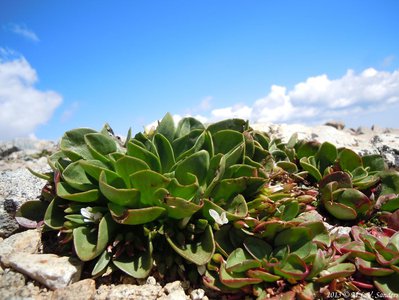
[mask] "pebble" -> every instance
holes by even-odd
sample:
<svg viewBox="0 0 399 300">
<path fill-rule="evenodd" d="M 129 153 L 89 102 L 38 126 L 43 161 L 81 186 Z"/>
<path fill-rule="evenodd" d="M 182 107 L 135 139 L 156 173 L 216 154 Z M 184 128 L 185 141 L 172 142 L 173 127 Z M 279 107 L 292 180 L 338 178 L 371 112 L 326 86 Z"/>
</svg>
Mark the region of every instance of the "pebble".
<svg viewBox="0 0 399 300">
<path fill-rule="evenodd" d="M 64 288 L 58 289 L 53 293 L 52 299 L 57 300 L 73 300 L 78 299 L 93 300 L 96 294 L 96 290 L 95 281 L 92 279 L 87 279 L 74 283 Z"/>
<path fill-rule="evenodd" d="M 16 270 L 43 284 L 53 290 L 66 287 L 66 286 L 79 280 L 81 274 L 83 263 L 79 260 L 67 257 L 60 257 L 54 254 L 39 254 L 15 253 L 9 256 L 9 265 Z"/>
<path fill-rule="evenodd" d="M 191 299 L 194 300 L 202 300 L 205 295 L 205 291 L 202 289 L 196 289 L 194 290 L 190 293 L 190 295 Z"/>
<path fill-rule="evenodd" d="M 159 285 L 143 285 L 139 286 L 137 285 L 121 284 L 116 286 L 111 287 L 104 297 L 104 294 L 101 299 L 112 300 L 126 300 L 124 299 L 145 300 L 158 299 L 158 295 L 161 291 L 162 287 Z M 97 295 L 96 300 L 100 299 Z"/>
<path fill-rule="evenodd" d="M 19 233 L 13 235 L 6 239 L 0 243 L 0 261 L 5 267 L 9 266 L 9 259 L 12 254 L 19 253 L 23 256 L 27 254 L 31 254 L 36 252 L 39 247 L 40 243 L 40 232 L 34 229 L 33 230 L 29 230 Z"/>
</svg>

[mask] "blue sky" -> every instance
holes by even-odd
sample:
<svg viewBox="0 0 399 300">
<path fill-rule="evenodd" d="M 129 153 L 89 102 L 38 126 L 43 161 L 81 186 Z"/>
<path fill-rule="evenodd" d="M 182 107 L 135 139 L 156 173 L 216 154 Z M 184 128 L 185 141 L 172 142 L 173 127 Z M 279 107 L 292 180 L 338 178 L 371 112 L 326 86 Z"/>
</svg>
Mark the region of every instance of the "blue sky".
<svg viewBox="0 0 399 300">
<path fill-rule="evenodd" d="M 0 129 L 0 140 L 33 134 L 39 138 L 57 139 L 67 130 L 77 127 L 90 127 L 99 129 L 108 121 L 117 133 L 125 134 L 129 127 L 138 132 L 146 125 L 160 118 L 168 111 L 177 116 L 192 115 L 209 122 L 233 116 L 247 118 L 254 122 L 319 124 L 329 120 L 342 120 L 350 127 L 378 125 L 398 128 L 399 97 L 399 1 L 298 1 L 236 1 L 232 0 L 192 1 L 26 1 L 1 0 L 0 5 Z"/>
</svg>

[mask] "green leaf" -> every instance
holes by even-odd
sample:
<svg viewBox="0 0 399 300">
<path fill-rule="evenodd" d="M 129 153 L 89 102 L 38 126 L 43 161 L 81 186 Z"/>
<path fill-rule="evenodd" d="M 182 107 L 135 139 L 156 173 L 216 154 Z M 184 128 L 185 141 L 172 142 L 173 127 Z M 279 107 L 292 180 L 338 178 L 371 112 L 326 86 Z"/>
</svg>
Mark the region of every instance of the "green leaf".
<svg viewBox="0 0 399 300">
<path fill-rule="evenodd" d="M 215 154 L 221 153 L 224 154 L 228 153 L 239 145 L 245 143 L 243 134 L 237 131 L 229 130 L 223 130 L 216 132 L 213 136 L 213 142 Z"/>
<path fill-rule="evenodd" d="M 398 286 L 399 278 L 399 274 L 397 273 L 392 274 L 392 275 L 384 277 L 375 277 L 373 280 L 375 285 L 379 291 L 385 295 L 387 295 L 393 299 L 397 298 L 397 295 L 399 295 L 399 284 Z"/>
<path fill-rule="evenodd" d="M 127 150 L 127 154 L 130 156 L 134 157 L 143 161 L 153 170 L 157 172 L 161 172 L 161 166 L 159 158 L 149 151 L 131 142 L 128 142 Z"/>
<path fill-rule="evenodd" d="M 379 175 L 381 179 L 382 184 L 382 188 L 381 195 L 390 194 L 399 194 L 399 172 L 392 170 L 388 171 L 380 172 Z"/>
<path fill-rule="evenodd" d="M 88 261 L 93 259 L 101 254 L 105 249 L 115 229 L 115 224 L 111 217 L 111 216 L 108 212 L 101 220 L 98 226 L 98 230 L 92 231 L 90 227 L 86 227 L 84 226 L 73 229 L 74 246 L 77 256 L 83 261 Z"/>
<path fill-rule="evenodd" d="M 297 173 L 298 171 L 298 169 L 295 163 L 290 162 L 286 161 L 279 161 L 278 163 L 277 161 L 277 166 L 281 168 L 291 174 Z"/>
<path fill-rule="evenodd" d="M 85 159 L 94 159 L 88 148 L 84 138 L 86 134 L 97 133 L 96 131 L 91 129 L 85 128 L 79 128 L 73 130 L 67 131 L 62 138 L 60 144 L 60 148 L 66 156 L 72 160 L 72 161 L 76 161 L 82 158 Z"/>
<path fill-rule="evenodd" d="M 309 275 L 309 270 L 306 264 L 298 255 L 294 254 L 290 254 L 286 259 L 279 264 L 273 266 L 273 269 L 275 274 L 283 277 L 289 279 L 302 280 L 307 277 L 308 273 Z"/>
<path fill-rule="evenodd" d="M 147 163 L 140 159 L 130 156 L 125 156 L 125 155 L 116 160 L 115 165 L 115 170 L 118 175 L 122 177 L 127 187 L 131 187 L 130 176 L 131 175 L 139 171 L 145 170 L 149 170 L 150 168 Z"/>
<path fill-rule="evenodd" d="M 367 276 L 376 276 L 380 277 L 383 276 L 387 276 L 393 274 L 394 272 L 395 271 L 390 268 L 385 268 L 380 265 L 377 263 L 364 260 L 356 256 L 355 260 L 355 264 L 359 272 Z"/>
<path fill-rule="evenodd" d="M 197 129 L 193 130 L 188 134 L 177 139 L 172 142 L 172 145 L 174 152 L 176 160 L 179 160 L 183 158 L 200 150 L 205 142 L 206 137 L 204 133 L 205 131 L 201 129 Z"/>
<path fill-rule="evenodd" d="M 66 204 L 65 200 L 55 197 L 51 202 L 47 208 L 44 217 L 44 221 L 47 226 L 53 229 L 57 230 L 62 228 L 63 226 L 64 220 L 65 222 L 64 215 L 65 215 L 64 210 L 65 209 L 61 207 Z"/>
<path fill-rule="evenodd" d="M 160 134 L 155 134 L 154 139 L 154 144 L 157 150 L 160 159 L 161 167 L 161 172 L 164 173 L 169 172 L 174 164 L 175 164 L 175 159 L 173 149 L 170 143 L 167 138 Z"/>
<path fill-rule="evenodd" d="M 80 161 L 77 161 L 72 163 L 67 166 L 62 174 L 63 179 L 67 182 L 68 185 L 75 189 L 79 191 L 87 191 L 95 188 L 95 186 L 88 176 L 87 175 L 84 169 L 80 163 Z"/>
<path fill-rule="evenodd" d="M 248 122 L 244 120 L 240 119 L 226 119 L 228 120 L 224 120 L 208 125 L 207 130 L 213 135 L 217 132 L 221 131 L 222 130 L 232 130 L 237 131 L 242 133 L 243 132 L 248 129 Z"/>
<path fill-rule="evenodd" d="M 113 255 L 106 250 L 105 250 L 98 259 L 92 271 L 91 275 L 94 276 L 98 275 L 103 272 L 108 265 L 111 260 L 112 256 Z"/>
<path fill-rule="evenodd" d="M 33 175 L 39 178 L 43 179 L 47 181 L 51 181 L 52 179 L 52 173 L 45 173 L 45 174 L 37 172 L 28 167 L 27 166 L 28 171 Z"/>
<path fill-rule="evenodd" d="M 315 156 L 318 151 L 320 147 L 320 144 L 317 142 L 312 141 L 308 142 L 304 142 L 300 143 L 297 151 L 297 155 L 299 159 L 306 157 Z"/>
<path fill-rule="evenodd" d="M 282 220 L 287 221 L 291 220 L 294 218 L 298 215 L 300 209 L 298 201 L 294 200 L 291 201 L 286 203 L 283 211 L 281 217 Z"/>
<path fill-rule="evenodd" d="M 188 201 L 184 199 L 176 197 L 165 197 L 164 200 L 164 206 L 163 206 L 166 210 L 169 217 L 175 219 L 182 219 L 187 217 L 191 217 L 191 216 L 202 208 L 203 204 L 199 205 L 196 204 Z"/>
<path fill-rule="evenodd" d="M 79 160 L 79 164 L 81 165 L 85 172 L 93 178 L 94 178 L 98 183 L 101 172 L 104 171 L 107 175 L 109 171 L 110 172 L 108 165 L 98 160 Z"/>
<path fill-rule="evenodd" d="M 116 143 L 110 136 L 100 133 L 91 133 L 85 135 L 84 138 L 89 150 L 94 158 L 95 158 L 106 163 L 109 162 L 109 158 L 105 156 L 109 154 L 117 151 L 117 147 Z"/>
<path fill-rule="evenodd" d="M 99 193 L 98 189 L 94 189 L 87 191 L 78 191 L 69 186 L 67 183 L 63 182 L 59 182 L 56 186 L 57 194 L 58 197 L 69 200 L 79 202 L 93 202 L 98 200 L 99 198 Z"/>
<path fill-rule="evenodd" d="M 318 151 L 315 156 L 316 161 L 319 162 L 319 168 L 321 173 L 323 173 L 325 169 L 326 168 L 334 163 L 337 157 L 337 151 L 336 147 L 332 144 L 328 142 L 324 142 L 320 147 Z"/>
<path fill-rule="evenodd" d="M 141 196 L 140 201 L 143 206 L 148 206 L 157 205 L 162 198 L 169 192 L 165 189 L 170 182 L 170 179 L 154 171 L 150 170 L 143 170 L 135 173 L 130 176 L 131 183 L 134 188 L 140 191 Z"/>
<path fill-rule="evenodd" d="M 326 270 L 320 272 L 320 277 L 316 279 L 316 282 L 321 283 L 326 283 L 330 282 L 334 279 L 339 278 L 345 278 L 351 276 L 356 270 L 356 266 L 351 263 L 342 263 L 335 265 L 326 269 Z"/>
<path fill-rule="evenodd" d="M 281 277 L 277 275 L 261 270 L 249 270 L 248 269 L 247 274 L 250 278 L 258 278 L 266 282 L 274 282 L 280 279 Z"/>
<path fill-rule="evenodd" d="M 114 203 L 119 205 L 124 206 L 131 208 L 136 208 L 140 206 L 140 191 L 135 188 L 118 188 L 113 186 L 112 183 L 114 181 L 107 179 L 111 176 L 108 175 L 103 171 L 100 176 L 99 185 L 100 190 L 103 195 L 110 201 Z M 113 179 L 115 180 L 119 179 L 114 177 Z"/>
<path fill-rule="evenodd" d="M 322 176 L 320 172 L 317 168 L 313 163 L 311 159 L 313 158 L 314 159 L 313 157 L 302 157 L 300 160 L 300 164 L 302 168 L 310 174 L 316 181 L 320 181 L 322 178 Z"/>
<path fill-rule="evenodd" d="M 362 157 L 363 163 L 364 168 L 369 168 L 369 172 L 374 172 L 383 171 L 387 169 L 386 164 L 381 156 L 377 154 L 373 154 L 371 155 L 366 155 Z"/>
<path fill-rule="evenodd" d="M 248 285 L 255 284 L 262 282 L 263 280 L 259 278 L 243 277 L 246 275 L 242 274 L 238 273 L 238 274 L 231 272 L 231 273 L 226 270 L 226 266 L 223 262 L 220 267 L 220 274 L 219 272 L 220 281 L 225 285 L 231 288 L 241 288 Z"/>
<path fill-rule="evenodd" d="M 354 170 L 359 167 L 362 167 L 363 163 L 362 162 L 362 158 L 356 153 L 352 150 L 345 148 L 340 151 L 338 158 L 339 164 L 341 168 L 341 170 L 346 171 L 352 172 Z"/>
<path fill-rule="evenodd" d="M 107 203 L 113 218 L 117 223 L 128 225 L 138 225 L 148 223 L 153 221 L 157 219 L 166 212 L 166 209 L 162 207 L 150 207 L 135 209 L 126 209 L 126 208 L 113 203 Z"/>
<path fill-rule="evenodd" d="M 166 234 L 166 238 L 169 244 L 174 250 L 174 251 L 185 259 L 197 265 L 203 265 L 209 262 L 213 255 L 215 251 L 215 245 L 212 228 L 209 224 L 203 233 L 194 242 L 184 245 L 184 247 L 178 246 L 178 244 L 174 242 L 170 236 Z"/>
<path fill-rule="evenodd" d="M 284 230 L 277 234 L 274 240 L 274 244 L 276 247 L 281 246 L 290 245 L 288 246 L 293 246 L 299 244 L 303 244 L 311 240 L 312 238 L 311 232 L 308 228 L 304 227 L 292 227 Z"/>
<path fill-rule="evenodd" d="M 183 184 L 191 184 L 186 179 L 187 174 L 190 173 L 196 176 L 198 180 L 199 185 L 202 186 L 205 182 L 207 174 L 209 167 L 209 154 L 205 150 L 201 150 L 186 158 L 178 164 L 175 171 L 175 175 L 178 181 Z"/>
<path fill-rule="evenodd" d="M 171 114 L 169 113 L 167 113 L 159 123 L 156 129 L 156 132 L 163 135 L 166 138 L 171 142 L 172 142 L 175 135 L 175 126 L 173 118 Z"/>
<path fill-rule="evenodd" d="M 201 122 L 194 118 L 190 117 L 186 117 L 186 118 L 181 119 L 178 124 L 176 129 L 175 136 L 176 139 L 185 136 L 195 129 L 205 130 L 204 126 Z"/>
<path fill-rule="evenodd" d="M 245 239 L 243 244 L 245 248 L 252 257 L 256 259 L 261 261 L 261 260 L 265 259 L 267 260 L 272 252 L 272 248 L 270 244 L 269 244 L 263 240 L 256 237 L 252 237 L 250 236 Z"/>
<path fill-rule="evenodd" d="M 253 268 L 257 268 L 261 267 L 261 262 L 257 260 L 254 259 L 241 248 L 237 248 L 231 253 L 227 259 L 226 264 L 226 271 L 229 272 L 243 272 Z"/>
<path fill-rule="evenodd" d="M 324 205 L 327 211 L 336 218 L 340 220 L 354 220 L 357 218 L 357 214 L 356 210 L 343 204 L 334 202 L 326 201 L 325 200 Z"/>
<path fill-rule="evenodd" d="M 132 257 L 128 257 L 127 255 L 123 255 L 118 258 L 113 260 L 113 264 L 121 270 L 132 277 L 141 279 L 147 277 L 153 267 L 153 261 L 152 257 L 153 247 L 151 241 L 148 241 L 147 251 L 140 252 Z"/>
</svg>

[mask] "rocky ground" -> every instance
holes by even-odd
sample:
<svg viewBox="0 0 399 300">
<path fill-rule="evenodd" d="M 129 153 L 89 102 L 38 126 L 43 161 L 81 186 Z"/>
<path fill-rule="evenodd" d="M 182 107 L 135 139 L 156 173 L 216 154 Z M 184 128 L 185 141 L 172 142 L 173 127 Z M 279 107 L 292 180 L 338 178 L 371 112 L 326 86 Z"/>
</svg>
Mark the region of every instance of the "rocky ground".
<svg viewBox="0 0 399 300">
<path fill-rule="evenodd" d="M 11 142 L 0 142 L 0 299 L 180 299 L 205 300 L 213 296 L 205 295 L 205 291 L 201 289 L 193 289 L 188 282 L 182 282 L 178 281 L 161 285 L 153 276 L 144 281 L 138 281 L 123 275 L 117 280 L 118 284 L 107 282 L 95 281 L 89 278 L 81 280 L 82 266 L 81 262 L 50 254 L 43 254 L 39 231 L 34 230 L 22 231 L 14 219 L 15 212 L 23 202 L 37 198 L 45 181 L 34 177 L 25 167 L 29 167 L 38 172 L 45 172 L 49 170 L 45 156 L 55 151 L 57 146 L 54 142 L 34 140 L 19 140 Z M 380 128 L 375 126 L 371 128 L 346 129 L 343 124 L 333 122 L 327 125 L 312 127 L 293 125 L 255 124 L 253 128 L 262 130 L 287 141 L 291 135 L 296 132 L 301 139 L 322 141 L 328 141 L 338 146 L 350 148 L 362 154 L 376 153 L 383 156 L 389 167 L 399 169 L 399 129 Z"/>
</svg>

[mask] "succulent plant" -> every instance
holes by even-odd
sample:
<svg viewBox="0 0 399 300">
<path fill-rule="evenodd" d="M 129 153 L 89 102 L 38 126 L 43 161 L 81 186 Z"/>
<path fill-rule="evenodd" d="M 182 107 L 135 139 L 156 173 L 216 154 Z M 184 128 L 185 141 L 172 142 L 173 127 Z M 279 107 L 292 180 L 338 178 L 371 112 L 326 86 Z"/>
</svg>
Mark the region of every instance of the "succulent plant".
<svg viewBox="0 0 399 300">
<path fill-rule="evenodd" d="M 392 282 L 397 279 L 399 267 L 399 234 L 399 174 L 395 171 L 388 171 L 382 158 L 376 155 L 360 156 L 348 148 L 338 149 L 332 144 L 301 141 L 295 134 L 285 143 L 262 132 L 253 130 L 246 121 L 238 119 L 226 120 L 206 126 L 194 118 L 188 117 L 175 124 L 171 115 L 167 113 L 155 129 L 132 136 L 130 129 L 126 140 L 121 141 L 107 124 L 99 132 L 91 129 L 79 128 L 66 132 L 60 142 L 60 150 L 47 159 L 52 171 L 46 174 L 31 173 L 48 181 L 39 200 L 26 202 L 16 214 L 17 222 L 26 227 L 41 227 L 45 231 L 56 231 L 59 244 L 90 266 L 92 276 L 106 276 L 116 269 L 136 278 L 144 278 L 153 273 L 168 280 L 180 277 L 199 283 L 219 293 L 234 294 L 238 297 L 247 294 L 263 299 L 274 297 L 310 299 L 326 296 L 327 292 L 350 290 L 355 292 L 359 287 L 376 288 L 383 292 L 395 292 Z M 338 235 L 329 231 L 320 214 L 324 214 L 330 223 L 338 225 L 343 223 L 353 226 L 351 235 Z M 377 234 L 366 226 L 382 225 L 385 235 Z M 372 276 L 374 280 L 363 280 L 363 276 Z"/>
</svg>

